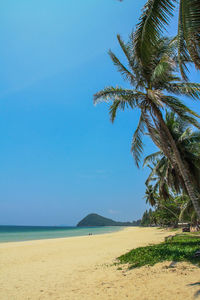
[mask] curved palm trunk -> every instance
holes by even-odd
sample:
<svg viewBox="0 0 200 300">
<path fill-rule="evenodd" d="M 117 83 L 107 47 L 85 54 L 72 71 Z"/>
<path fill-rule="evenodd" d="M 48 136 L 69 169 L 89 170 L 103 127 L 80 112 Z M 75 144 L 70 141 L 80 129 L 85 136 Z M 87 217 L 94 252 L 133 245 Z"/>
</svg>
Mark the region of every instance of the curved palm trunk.
<svg viewBox="0 0 200 300">
<path fill-rule="evenodd" d="M 191 179 L 192 175 L 191 175 L 186 162 L 181 157 L 179 151 L 173 138 L 166 124 L 163 119 L 162 115 L 160 111 L 155 105 L 152 106 L 154 113 L 158 120 L 159 121 L 160 127 L 166 135 L 166 139 L 168 139 L 172 149 L 176 163 L 182 176 L 189 196 L 193 204 L 195 210 L 199 219 L 200 219 L 200 196 L 196 189 L 195 189 L 192 178 Z"/>
<path fill-rule="evenodd" d="M 154 132 L 151 127 L 148 121 L 148 120 L 145 119 L 145 123 L 148 130 L 151 138 L 154 143 L 164 154 L 169 160 L 171 164 L 175 167 L 173 162 L 172 159 L 171 154 L 169 150 L 169 145 L 167 141 L 161 133 L 161 137 L 162 145 L 155 139 Z M 159 133 L 160 129 L 157 125 L 158 124 L 155 124 L 156 126 L 157 131 L 158 131 Z M 154 123 L 156 123 L 154 118 L 152 117 L 154 121 Z"/>
</svg>

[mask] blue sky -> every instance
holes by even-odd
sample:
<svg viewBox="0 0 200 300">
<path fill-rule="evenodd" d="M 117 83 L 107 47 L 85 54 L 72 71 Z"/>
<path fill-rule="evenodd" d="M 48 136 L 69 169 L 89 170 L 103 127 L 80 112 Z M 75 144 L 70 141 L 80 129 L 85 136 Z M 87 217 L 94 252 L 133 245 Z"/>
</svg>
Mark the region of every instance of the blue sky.
<svg viewBox="0 0 200 300">
<path fill-rule="evenodd" d="M 144 183 L 148 170 L 138 170 L 134 164 L 130 151 L 131 138 L 138 119 L 138 112 L 129 111 L 119 114 L 114 125 L 109 122 L 108 107 L 104 104 L 93 106 L 93 94 L 107 85 L 126 85 L 108 57 L 107 52 L 110 48 L 121 57 L 116 38 L 118 32 L 126 40 L 137 22 L 142 7 L 145 1 L 126 0 L 122 2 L 114 0 L 39 0 L 4 0 L 1 2 L 0 19 L 0 140 L 0 224 L 47 225 L 74 225 L 88 213 L 95 212 L 117 220 L 133 220 L 139 218 L 147 207 L 143 198 L 145 189 Z M 147 139 L 146 144 L 146 154 L 154 149 Z M 193 79 L 198 79 L 196 74 Z"/>
</svg>

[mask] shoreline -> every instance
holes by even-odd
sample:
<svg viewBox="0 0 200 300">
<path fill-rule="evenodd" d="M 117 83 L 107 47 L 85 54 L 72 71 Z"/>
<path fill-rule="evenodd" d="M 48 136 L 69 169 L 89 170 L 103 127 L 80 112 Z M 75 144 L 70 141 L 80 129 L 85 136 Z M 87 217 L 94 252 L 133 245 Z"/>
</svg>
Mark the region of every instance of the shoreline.
<svg viewBox="0 0 200 300">
<path fill-rule="evenodd" d="M 199 286 L 195 284 L 199 277 L 199 268 L 186 263 L 179 263 L 173 268 L 169 268 L 170 262 L 160 263 L 152 267 L 143 267 L 132 270 L 128 270 L 126 265 L 115 266 L 116 258 L 134 248 L 163 241 L 171 232 L 165 230 L 154 228 L 129 227 L 116 232 L 89 236 L 80 236 L 65 238 L 38 240 L 0 244 L 0 300 L 7 300 L 13 299 L 18 300 L 39 300 L 37 299 L 46 300 L 118 300 L 131 299 L 138 300 L 164 300 L 168 298 L 171 300 L 193 299 L 195 292 L 198 292 Z"/>
<path fill-rule="evenodd" d="M 82 235 L 69 236 L 59 237 L 47 238 L 31 239 L 27 240 L 11 241 L 4 241 L 2 243 L 0 239 L 0 246 L 6 244 L 13 244 L 22 243 L 43 241 L 43 240 L 45 241 L 61 239 L 66 239 L 82 237 L 95 236 L 100 235 L 113 234 L 123 230 L 127 228 L 131 228 L 134 226 L 119 226 L 120 228 L 118 230 L 114 231 L 106 232 L 96 233 L 92 233 L 92 235 L 88 234 Z M 106 226 L 102 228 L 111 227 L 113 226 Z M 96 227 L 88 227 L 88 229 L 91 228 L 98 228 Z M 137 228 L 139 227 L 135 226 L 133 227 L 137 227 Z M 117 227 L 115 226 L 114 226 L 112 227 Z M 83 228 L 86 229 L 86 227 Z"/>
</svg>

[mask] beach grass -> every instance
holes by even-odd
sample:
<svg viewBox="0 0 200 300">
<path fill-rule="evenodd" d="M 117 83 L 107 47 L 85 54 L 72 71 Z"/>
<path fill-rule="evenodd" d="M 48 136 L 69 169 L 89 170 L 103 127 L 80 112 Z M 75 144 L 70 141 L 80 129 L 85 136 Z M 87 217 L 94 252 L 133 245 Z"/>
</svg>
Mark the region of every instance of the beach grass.
<svg viewBox="0 0 200 300">
<path fill-rule="evenodd" d="M 183 261 L 190 262 L 199 266 L 200 268 L 200 257 L 195 257 L 195 252 L 200 249 L 200 235 L 184 234 L 178 234 L 163 242 L 159 244 L 151 245 L 145 247 L 141 247 L 134 249 L 127 253 L 119 257 L 118 256 L 119 263 L 125 264 L 129 264 L 130 269 L 147 265 L 152 266 L 157 263 L 166 261 L 181 262 Z"/>
</svg>

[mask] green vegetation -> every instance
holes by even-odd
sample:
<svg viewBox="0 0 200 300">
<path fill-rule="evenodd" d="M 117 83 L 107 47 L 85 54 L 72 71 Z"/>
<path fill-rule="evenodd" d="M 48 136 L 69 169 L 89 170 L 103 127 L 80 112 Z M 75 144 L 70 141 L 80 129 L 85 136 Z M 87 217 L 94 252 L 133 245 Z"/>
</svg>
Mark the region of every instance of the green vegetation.
<svg viewBox="0 0 200 300">
<path fill-rule="evenodd" d="M 156 245 L 152 245 L 144 247 L 140 247 L 132 250 L 126 254 L 121 256 L 118 259 L 121 264 L 128 263 L 130 266 L 130 268 L 134 268 L 139 267 L 146 265 L 150 265 L 151 266 L 157 263 L 165 261 L 169 261 L 178 262 L 183 261 L 190 262 L 194 264 L 198 264 L 200 267 L 200 257 L 194 257 L 195 252 L 200 249 L 200 236 L 183 234 L 181 235 L 177 235 L 169 240 L 162 243 Z"/>
<path fill-rule="evenodd" d="M 179 12 L 177 33 L 176 40 L 177 38 L 178 60 L 181 73 L 184 79 L 187 79 L 186 73 L 188 70 L 186 63 L 189 61 L 193 61 L 197 69 L 200 69 L 200 37 L 199 39 L 200 31 L 200 1 L 198 0 L 147 0 L 145 5 L 136 30 L 134 42 L 137 53 L 142 56 L 143 60 L 148 59 L 149 54 L 155 46 L 156 43 L 160 35 L 166 28 L 173 16 L 173 13 L 176 9 L 176 4 L 179 3 Z"/>
<path fill-rule="evenodd" d="M 196 182 L 197 189 L 200 188 L 199 184 L 200 180 L 200 131 L 194 131 L 188 122 L 179 118 L 173 113 L 166 112 L 165 121 L 167 127 L 171 134 L 182 157 L 184 157 L 189 169 L 191 174 Z M 147 187 L 152 182 L 154 186 L 154 191 L 159 190 L 159 195 L 165 198 L 169 198 L 169 188 L 173 190 L 178 194 L 181 192 L 188 193 L 185 187 L 183 178 L 178 169 L 174 167 L 169 159 L 165 155 L 162 151 L 160 151 L 150 155 L 145 158 L 143 166 L 147 166 L 152 170 L 146 182 Z M 155 131 L 156 138 L 159 139 L 159 133 Z"/>
<path fill-rule="evenodd" d="M 150 169 L 150 174 L 146 181 L 146 192 L 145 194 L 146 202 L 155 207 L 155 211 L 150 216 L 148 224 L 170 225 L 175 226 L 179 221 L 189 222 L 194 224 L 197 223 L 197 215 L 190 199 L 181 174 L 177 168 L 173 166 L 170 160 L 166 157 L 161 150 L 146 157 L 144 161 L 144 166 L 147 165 Z M 198 191 L 200 190 L 200 131 L 194 131 L 188 123 L 176 117 L 174 113 L 166 113 L 166 124 L 173 137 L 179 151 L 181 155 L 187 163 L 191 176 L 193 176 L 193 183 Z M 159 140 L 159 134 L 155 132 L 155 133 Z"/>
<path fill-rule="evenodd" d="M 153 212 L 151 208 L 148 212 L 148 210 L 145 211 L 142 217 L 141 222 L 141 226 L 148 226 L 152 225 L 152 214 Z"/>
<path fill-rule="evenodd" d="M 143 153 L 143 136 L 148 135 L 159 150 L 148 156 L 145 161 L 151 171 L 146 183 L 146 202 L 155 207 L 154 211 L 150 210 L 145 212 L 141 222 L 142 226 L 154 225 L 169 226 L 176 226 L 179 220 L 198 224 L 200 218 L 200 131 L 194 131 L 194 127 L 200 129 L 200 125 L 196 118 L 200 118 L 198 114 L 193 111 L 180 100 L 179 96 L 186 96 L 193 99 L 200 99 L 200 83 L 190 83 L 187 76 L 188 70 L 188 64 L 194 63 L 197 69 L 200 69 L 200 0 L 147 0 L 135 31 L 131 36 L 128 43 L 124 43 L 119 34 L 117 38 L 127 63 L 123 64 L 113 52 L 109 50 L 109 54 L 116 68 L 128 82 L 130 87 L 126 89 L 122 87 L 107 87 L 94 95 L 94 103 L 101 101 L 110 102 L 109 114 L 113 123 L 118 110 L 133 109 L 138 109 L 140 113 L 138 125 L 133 136 L 131 151 L 138 167 L 141 161 Z M 161 36 L 173 15 L 177 4 L 179 4 L 179 15 L 177 36 L 172 39 Z"/>
<path fill-rule="evenodd" d="M 146 133 L 158 148 L 157 152 L 150 155 L 146 158 L 144 164 L 148 165 L 151 171 L 146 183 L 145 201 L 156 208 L 144 212 L 141 222 L 142 226 L 156 225 L 176 227 L 179 220 L 186 220 L 197 223 L 200 215 L 200 132 L 194 132 L 193 127 L 200 129 L 200 125 L 195 118 L 200 116 L 193 111 L 177 97 L 182 95 L 195 99 L 200 99 L 200 84 L 189 83 L 187 78 L 188 64 L 192 62 L 200 70 L 200 0 L 179 0 L 179 19 L 177 36 L 173 39 L 163 37 L 162 33 L 172 16 L 175 9 L 176 0 L 148 0 L 144 8 L 135 32 L 131 36 L 129 42 L 125 44 L 118 34 L 117 39 L 127 61 L 125 66 L 111 50 L 109 54 L 114 64 L 125 79 L 129 82 L 130 88 L 114 87 L 107 87 L 94 95 L 94 104 L 102 101 L 111 102 L 109 112 L 112 122 L 114 122 L 118 110 L 133 109 L 138 109 L 140 113 L 139 122 L 133 137 L 131 150 L 137 166 L 139 167 L 143 152 L 143 137 Z M 137 248 L 118 258 L 120 263 L 128 263 L 131 268 L 140 267 L 146 265 L 153 265 L 159 262 L 168 261 L 186 261 L 200 265 L 200 258 L 194 254 L 200 247 L 200 236 L 183 234 L 171 238 L 160 244 Z"/>
<path fill-rule="evenodd" d="M 97 214 L 89 214 L 77 224 L 77 227 L 81 227 L 104 226 L 139 226 L 141 221 L 141 220 L 130 222 L 117 222 L 107 218 L 101 216 Z"/>
<path fill-rule="evenodd" d="M 118 40 L 122 50 L 127 59 L 127 65 L 122 64 L 112 51 L 109 52 L 111 59 L 119 71 L 131 85 L 131 89 L 126 89 L 119 87 L 108 87 L 94 95 L 94 104 L 100 101 L 111 102 L 109 111 L 112 123 L 115 120 L 117 111 L 120 110 L 124 111 L 126 108 L 139 109 L 140 113 L 139 123 L 134 133 L 131 150 L 137 166 L 139 165 L 143 151 L 143 145 L 142 138 L 144 134 L 148 134 L 154 143 L 164 154 L 171 163 L 174 169 L 178 171 L 182 177 L 183 183 L 191 200 L 198 217 L 200 218 L 200 194 L 197 188 L 193 174 L 191 174 L 187 161 L 178 148 L 175 140 L 164 119 L 163 112 L 163 108 L 166 108 L 173 112 L 179 117 L 180 121 L 187 122 L 200 129 L 200 125 L 194 117 L 200 117 L 185 105 L 176 95 L 184 95 L 196 99 L 200 99 L 200 84 L 183 82 L 179 77 L 177 73 L 177 61 L 178 61 L 176 49 L 177 45 L 174 41 L 166 38 L 160 37 L 148 53 L 148 56 L 145 56 L 135 48 L 135 39 L 133 34 L 128 43 L 124 43 L 119 35 Z"/>
<path fill-rule="evenodd" d="M 164 227 L 171 227 L 176 228 L 178 225 L 180 211 L 180 207 L 175 203 L 173 199 L 169 199 L 171 200 L 163 201 L 165 200 L 160 201 L 154 211 L 151 209 L 145 211 L 142 218 L 141 222 L 141 226 L 153 226 L 158 225 Z M 163 205 L 161 204 L 164 203 Z"/>
</svg>

